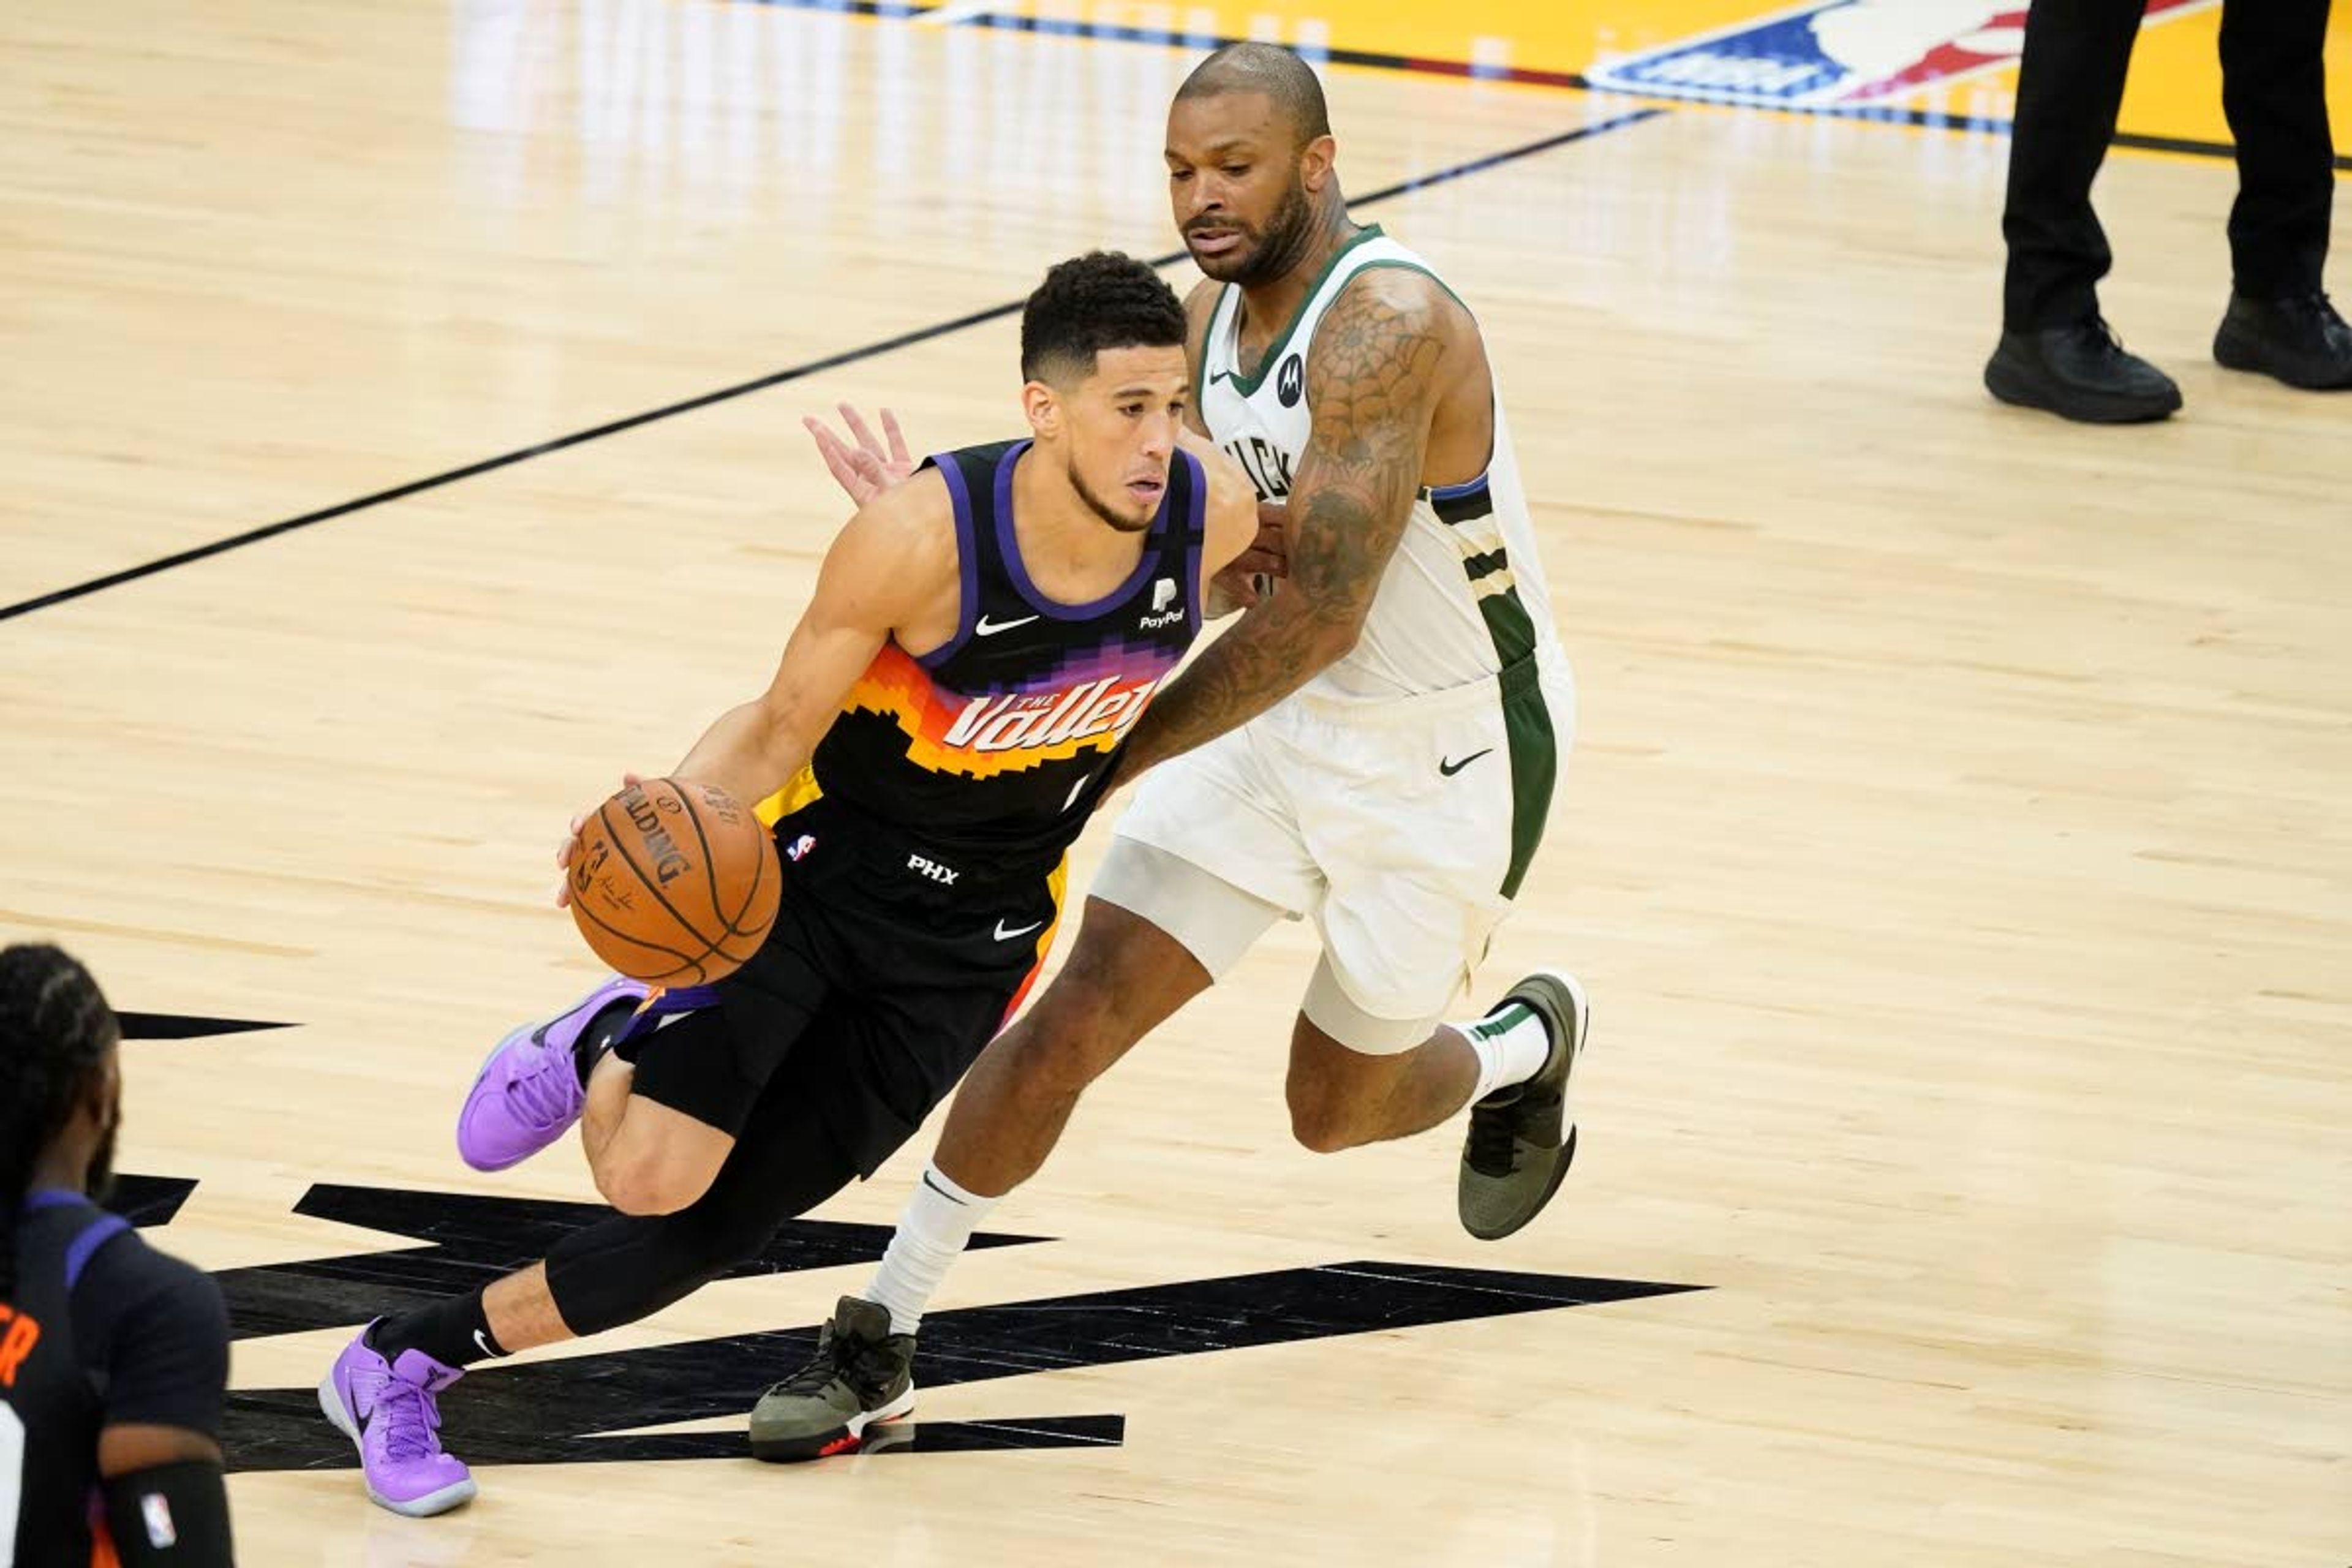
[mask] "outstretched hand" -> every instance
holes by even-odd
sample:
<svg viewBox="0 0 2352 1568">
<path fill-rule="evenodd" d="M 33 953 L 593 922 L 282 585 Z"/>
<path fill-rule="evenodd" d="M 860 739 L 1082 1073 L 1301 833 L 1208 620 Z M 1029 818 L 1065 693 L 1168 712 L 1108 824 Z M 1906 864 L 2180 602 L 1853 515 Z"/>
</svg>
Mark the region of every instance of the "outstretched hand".
<svg viewBox="0 0 2352 1568">
<path fill-rule="evenodd" d="M 803 425 L 812 436 L 831 473 L 856 505 L 863 507 L 885 490 L 908 478 L 916 468 L 894 413 L 886 407 L 879 413 L 887 445 L 877 437 L 856 407 L 845 403 L 836 405 L 856 445 L 837 435 L 824 420 L 813 416 L 803 416 Z"/>
</svg>

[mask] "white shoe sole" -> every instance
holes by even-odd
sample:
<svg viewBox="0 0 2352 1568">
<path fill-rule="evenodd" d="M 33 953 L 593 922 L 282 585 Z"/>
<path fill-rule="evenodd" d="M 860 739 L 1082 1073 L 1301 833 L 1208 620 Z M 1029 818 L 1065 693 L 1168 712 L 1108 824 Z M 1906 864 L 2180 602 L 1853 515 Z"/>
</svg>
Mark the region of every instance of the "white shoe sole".
<svg viewBox="0 0 2352 1568">
<path fill-rule="evenodd" d="M 364 1449 L 356 1418 L 345 1407 L 331 1372 L 319 1386 L 318 1397 L 322 1415 L 352 1441 L 362 1460 L 362 1473 L 369 1500 L 394 1514 L 416 1518 L 428 1517 L 453 1510 L 478 1496 L 478 1486 L 471 1478 L 407 1501 L 391 1500 L 365 1482 Z"/>
</svg>

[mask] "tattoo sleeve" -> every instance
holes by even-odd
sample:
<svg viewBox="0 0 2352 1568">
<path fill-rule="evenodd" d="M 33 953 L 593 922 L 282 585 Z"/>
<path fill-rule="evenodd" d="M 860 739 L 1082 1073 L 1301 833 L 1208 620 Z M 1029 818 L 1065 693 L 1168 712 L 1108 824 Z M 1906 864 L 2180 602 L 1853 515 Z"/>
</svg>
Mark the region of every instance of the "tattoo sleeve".
<svg viewBox="0 0 2352 1568">
<path fill-rule="evenodd" d="M 1306 378 L 1314 423 L 1287 500 L 1288 576 L 1273 598 L 1244 615 L 1157 696 L 1129 739 L 1122 772 L 1131 775 L 1245 722 L 1296 690 L 1352 647 L 1416 498 L 1438 389 L 1434 373 L 1445 350 L 1440 321 L 1414 279 L 1378 274 L 1358 279 L 1326 314 L 1310 351 Z"/>
</svg>

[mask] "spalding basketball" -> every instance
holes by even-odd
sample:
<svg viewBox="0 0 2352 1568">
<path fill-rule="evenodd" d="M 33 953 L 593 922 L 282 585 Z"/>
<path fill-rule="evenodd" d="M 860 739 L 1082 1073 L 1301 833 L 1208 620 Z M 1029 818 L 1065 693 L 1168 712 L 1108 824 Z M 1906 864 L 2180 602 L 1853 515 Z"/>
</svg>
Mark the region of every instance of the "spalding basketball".
<svg viewBox="0 0 2352 1568">
<path fill-rule="evenodd" d="M 572 912 L 580 931 L 598 958 L 625 975 L 661 987 L 707 984 L 730 973 L 757 951 L 777 915 L 782 875 L 770 834 L 751 810 L 722 789 L 681 779 L 658 778 L 624 786 L 583 822 L 567 872 Z"/>
</svg>

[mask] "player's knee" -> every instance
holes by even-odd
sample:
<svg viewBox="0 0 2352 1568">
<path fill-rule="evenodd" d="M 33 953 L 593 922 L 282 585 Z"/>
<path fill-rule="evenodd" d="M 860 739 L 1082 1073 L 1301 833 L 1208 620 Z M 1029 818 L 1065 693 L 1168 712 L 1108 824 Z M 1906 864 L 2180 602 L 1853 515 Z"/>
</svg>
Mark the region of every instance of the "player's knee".
<svg viewBox="0 0 2352 1568">
<path fill-rule="evenodd" d="M 714 1171 L 698 1170 L 656 1151 L 608 1150 L 604 1157 L 593 1162 L 593 1170 L 598 1191 L 617 1212 L 628 1215 L 647 1216 L 672 1215 L 691 1205 L 708 1190 Z"/>
<path fill-rule="evenodd" d="M 1286 1092 L 1295 1141 L 1313 1152 L 1330 1153 L 1360 1145 L 1380 1135 L 1375 1130 L 1381 1106 L 1394 1090 L 1402 1059 L 1366 1054 L 1340 1046 L 1302 1014 L 1295 1024 Z"/>
<path fill-rule="evenodd" d="M 1294 1138 L 1303 1147 L 1316 1153 L 1334 1153 L 1354 1146 L 1361 1141 L 1357 1134 L 1353 1101 L 1349 1097 L 1333 1092 L 1326 1086 L 1292 1086 L 1287 1096 Z"/>
<path fill-rule="evenodd" d="M 1294 1104 L 1292 1108 L 1292 1130 L 1295 1140 L 1309 1152 L 1323 1154 L 1334 1153 L 1354 1147 L 1360 1142 L 1353 1131 L 1352 1118 L 1341 1111 L 1323 1105 L 1306 1107 Z"/>
<path fill-rule="evenodd" d="M 649 1217 L 671 1215 L 691 1205 L 694 1194 L 685 1193 L 679 1185 L 663 1181 L 656 1173 L 632 1166 L 600 1166 L 595 1173 L 599 1193 L 616 1212 L 631 1216 Z"/>
</svg>

